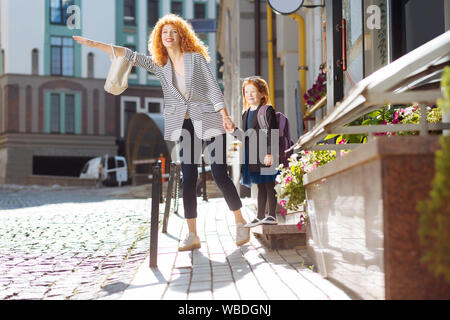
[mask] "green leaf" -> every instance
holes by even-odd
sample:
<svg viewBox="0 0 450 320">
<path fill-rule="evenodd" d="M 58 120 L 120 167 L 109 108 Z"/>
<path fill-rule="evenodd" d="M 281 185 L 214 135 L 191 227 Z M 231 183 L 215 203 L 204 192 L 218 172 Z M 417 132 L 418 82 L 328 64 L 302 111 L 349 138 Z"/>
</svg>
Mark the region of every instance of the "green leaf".
<svg viewBox="0 0 450 320">
<path fill-rule="evenodd" d="M 332 139 L 339 136 L 338 134 L 334 134 L 326 136 L 324 140 L 327 140 Z"/>
</svg>

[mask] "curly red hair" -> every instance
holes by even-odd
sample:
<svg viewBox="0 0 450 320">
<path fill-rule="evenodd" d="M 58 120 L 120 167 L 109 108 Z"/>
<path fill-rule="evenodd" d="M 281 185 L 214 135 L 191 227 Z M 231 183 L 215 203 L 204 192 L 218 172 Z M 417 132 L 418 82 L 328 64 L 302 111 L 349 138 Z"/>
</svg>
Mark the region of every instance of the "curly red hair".
<svg viewBox="0 0 450 320">
<path fill-rule="evenodd" d="M 167 63 L 168 57 L 168 53 L 162 42 L 162 30 L 165 25 L 169 24 L 174 26 L 177 30 L 181 39 L 181 52 L 196 52 L 202 54 L 209 63 L 210 59 L 208 52 L 208 47 L 198 38 L 193 29 L 192 25 L 181 17 L 175 14 L 168 14 L 159 19 L 149 37 L 148 48 L 149 52 L 155 63 L 161 67 Z"/>
<path fill-rule="evenodd" d="M 250 104 L 248 102 L 245 97 L 245 87 L 248 85 L 252 85 L 256 87 L 258 91 L 262 96 L 260 103 L 263 105 L 271 105 L 275 110 L 275 106 L 273 106 L 270 98 L 269 89 L 267 82 L 263 79 L 259 77 L 253 76 L 255 77 L 251 77 L 244 79 L 242 86 L 243 110 L 243 113 L 250 108 Z"/>
</svg>

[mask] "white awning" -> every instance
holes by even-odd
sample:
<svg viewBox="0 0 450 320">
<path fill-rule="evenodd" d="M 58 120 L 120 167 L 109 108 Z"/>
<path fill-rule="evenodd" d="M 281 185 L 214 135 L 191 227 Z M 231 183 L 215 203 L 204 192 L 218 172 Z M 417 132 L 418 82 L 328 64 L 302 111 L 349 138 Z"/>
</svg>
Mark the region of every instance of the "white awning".
<svg viewBox="0 0 450 320">
<path fill-rule="evenodd" d="M 443 68 L 450 63 L 450 31 L 443 34 L 386 66 L 359 82 L 342 102 L 337 104 L 331 113 L 329 114 L 309 132 L 299 138 L 295 148 L 309 149 L 330 134 L 337 134 L 350 133 L 344 126 L 366 114 L 378 109 L 386 104 L 435 104 L 437 99 L 443 95 L 438 87 L 430 89 L 420 89 L 423 83 L 432 83 L 440 80 Z M 448 125 L 440 124 L 436 127 L 440 129 L 448 128 Z M 370 132 L 369 126 L 363 126 Z M 377 132 L 384 131 L 377 128 Z"/>
</svg>

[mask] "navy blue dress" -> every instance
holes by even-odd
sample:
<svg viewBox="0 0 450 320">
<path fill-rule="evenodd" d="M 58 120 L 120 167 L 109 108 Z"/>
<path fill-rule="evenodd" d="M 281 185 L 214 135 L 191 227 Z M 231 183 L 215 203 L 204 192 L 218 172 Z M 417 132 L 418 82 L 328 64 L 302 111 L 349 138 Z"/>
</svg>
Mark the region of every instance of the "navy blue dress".
<svg viewBox="0 0 450 320">
<path fill-rule="evenodd" d="M 251 184 L 261 184 L 265 183 L 274 182 L 278 173 L 271 175 L 264 174 L 263 176 L 260 172 L 251 172 L 248 167 L 249 159 L 249 146 L 247 142 L 245 144 L 245 161 L 242 167 L 241 184 L 251 189 Z M 253 119 L 257 115 L 257 110 L 253 111 L 249 110 L 247 120 L 247 129 L 251 126 Z"/>
</svg>

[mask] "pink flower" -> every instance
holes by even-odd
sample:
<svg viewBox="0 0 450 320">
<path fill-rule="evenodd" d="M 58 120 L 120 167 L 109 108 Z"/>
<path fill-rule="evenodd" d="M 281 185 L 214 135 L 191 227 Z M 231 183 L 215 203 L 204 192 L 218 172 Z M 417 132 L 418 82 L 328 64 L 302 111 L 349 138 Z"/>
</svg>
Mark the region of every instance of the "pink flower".
<svg viewBox="0 0 450 320">
<path fill-rule="evenodd" d="M 290 175 L 288 178 L 287 176 L 286 183 L 287 184 L 288 184 L 292 181 L 292 177 Z"/>
<path fill-rule="evenodd" d="M 280 203 L 280 205 L 284 207 L 286 204 L 287 203 L 286 200 L 281 200 Z"/>
<path fill-rule="evenodd" d="M 347 142 L 347 140 L 346 139 L 342 139 L 339 143 L 341 145 L 342 144 L 346 144 Z"/>
<path fill-rule="evenodd" d="M 286 216 L 287 215 L 287 211 L 283 209 L 281 209 L 280 212 L 282 216 Z"/>
<path fill-rule="evenodd" d="M 301 222 L 300 221 L 297 225 L 298 230 L 301 231 L 302 231 L 303 223 Z"/>
<path fill-rule="evenodd" d="M 392 124 L 398 124 L 399 122 L 399 118 L 398 120 L 399 115 L 400 114 L 396 111 L 394 115 L 394 120 L 393 118 Z"/>
</svg>

